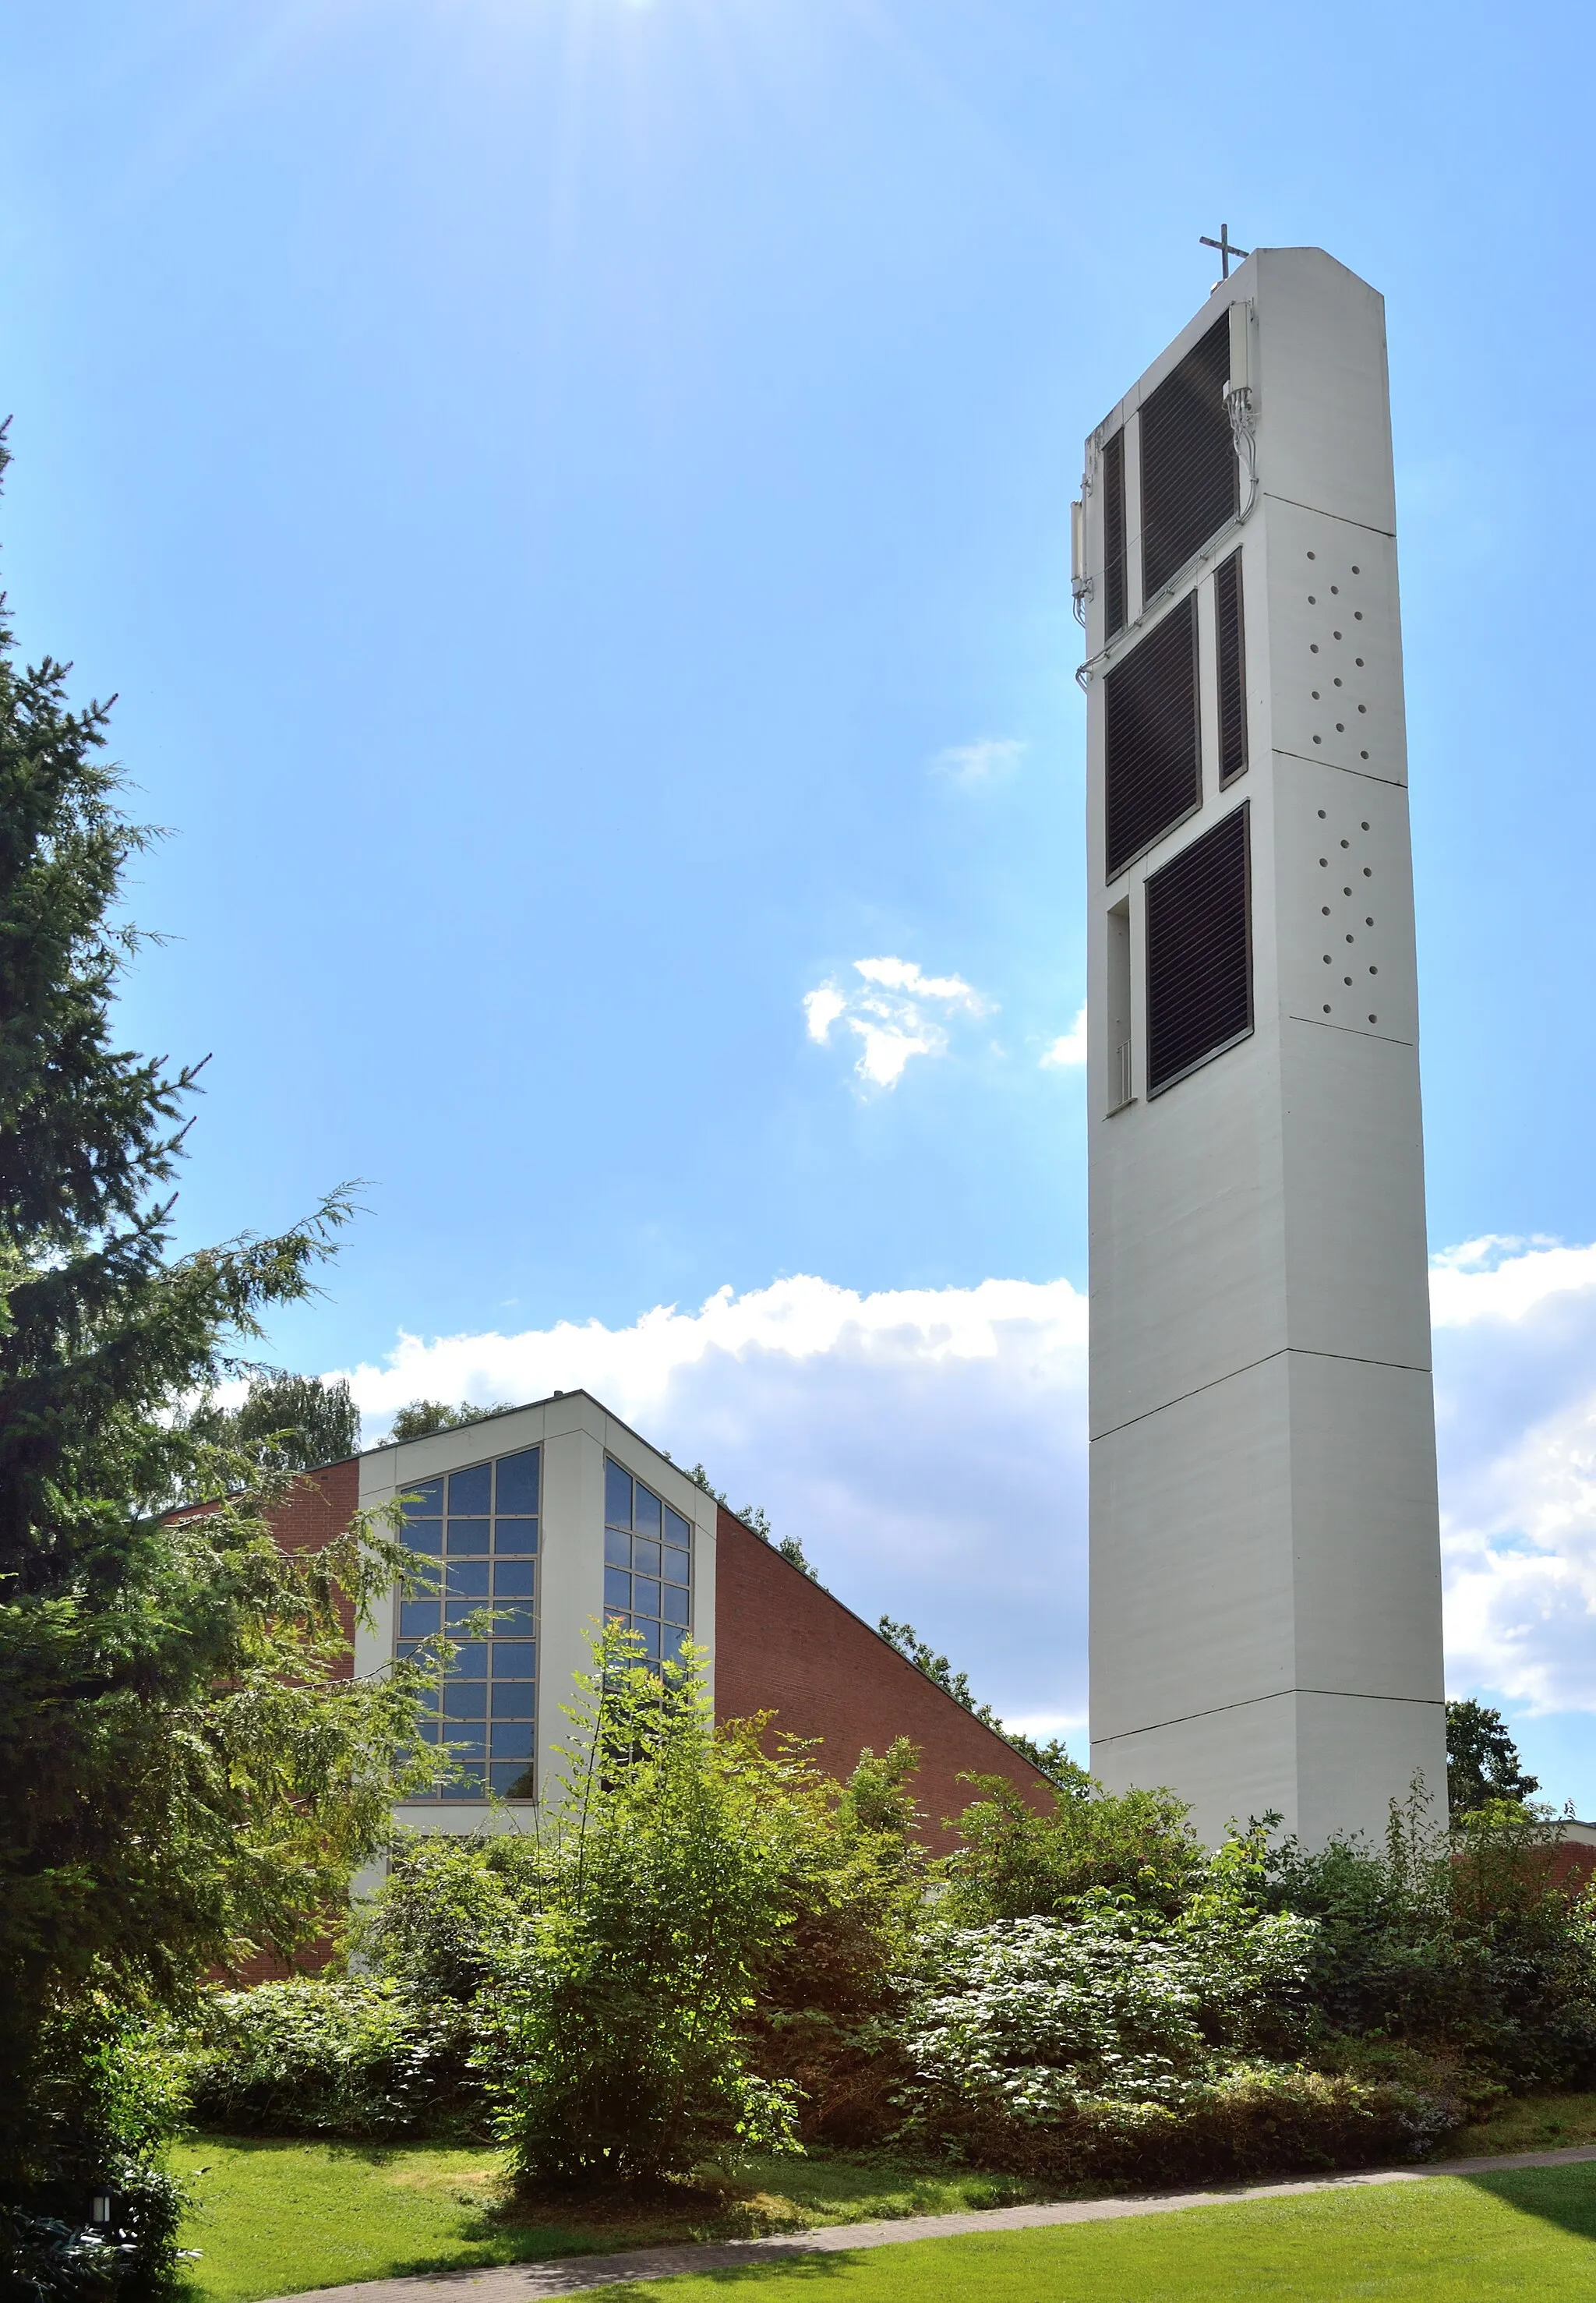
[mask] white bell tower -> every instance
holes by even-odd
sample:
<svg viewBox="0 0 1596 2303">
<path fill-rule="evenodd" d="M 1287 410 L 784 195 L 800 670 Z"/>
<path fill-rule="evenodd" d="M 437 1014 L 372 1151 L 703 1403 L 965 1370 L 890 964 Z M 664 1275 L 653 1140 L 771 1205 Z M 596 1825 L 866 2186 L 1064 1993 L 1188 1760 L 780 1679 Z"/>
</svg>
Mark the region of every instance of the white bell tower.
<svg viewBox="0 0 1596 2303">
<path fill-rule="evenodd" d="M 1311 1845 L 1341 1831 L 1380 1838 L 1416 1770 L 1443 1806 L 1446 1789 L 1440 1594 L 1400 631 L 1383 304 L 1376 291 L 1318 249 L 1259 249 L 1237 269 L 1090 437 L 1076 548 L 1088 636 L 1089 1036 L 1091 1268 L 1091 1725 L 1093 1768 L 1110 1787 L 1173 1785 L 1206 1837 L 1272 1809 Z"/>
</svg>

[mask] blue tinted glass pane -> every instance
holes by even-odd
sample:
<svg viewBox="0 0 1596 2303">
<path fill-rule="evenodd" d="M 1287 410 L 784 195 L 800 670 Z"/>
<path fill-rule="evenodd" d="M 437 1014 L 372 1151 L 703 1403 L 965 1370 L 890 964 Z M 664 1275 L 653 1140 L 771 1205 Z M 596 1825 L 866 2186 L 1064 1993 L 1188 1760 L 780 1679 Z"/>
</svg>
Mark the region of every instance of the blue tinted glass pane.
<svg viewBox="0 0 1596 2303">
<path fill-rule="evenodd" d="M 494 1764 L 490 1772 L 493 1788 L 499 1797 L 533 1799 L 536 1794 L 534 1771 L 519 1761 Z"/>
<path fill-rule="evenodd" d="M 441 1477 L 410 1482 L 401 1495 L 407 1519 L 415 1516 L 437 1516 L 443 1513 L 443 1480 Z"/>
<path fill-rule="evenodd" d="M 404 1540 L 409 1548 L 417 1553 L 435 1556 L 440 1556 L 443 1548 L 443 1523 L 437 1519 L 411 1520 L 407 1518 L 404 1529 Z"/>
<path fill-rule="evenodd" d="M 612 1460 L 606 1459 L 606 1520 L 609 1524 L 629 1529 L 631 1520 L 632 1482 L 629 1476 Z"/>
<path fill-rule="evenodd" d="M 657 1539 L 661 1534 L 662 1504 L 660 1499 L 637 1482 L 635 1487 L 634 1527 L 638 1532 L 648 1534 Z"/>
<path fill-rule="evenodd" d="M 515 1641 L 496 1638 L 492 1645 L 492 1671 L 495 1679 L 531 1679 L 536 1674 L 536 1642 L 532 1641 Z"/>
<path fill-rule="evenodd" d="M 667 1585 L 663 1591 L 663 1614 L 667 1622 L 684 1626 L 688 1623 L 688 1595 L 686 1590 Z"/>
<path fill-rule="evenodd" d="M 666 1546 L 663 1552 L 663 1573 L 666 1582 L 686 1585 L 689 1582 L 690 1555 Z"/>
<path fill-rule="evenodd" d="M 479 1561 L 472 1559 L 459 1561 L 452 1559 L 447 1569 L 445 1593 L 448 1598 L 474 1598 L 486 1600 L 489 1590 L 489 1567 L 486 1559 Z"/>
<path fill-rule="evenodd" d="M 492 1464 L 484 1464 L 450 1473 L 448 1484 L 448 1507 L 450 1515 L 486 1515 L 491 1511 Z"/>
<path fill-rule="evenodd" d="M 481 1799 L 486 1796 L 485 1781 L 485 1770 L 479 1767 L 466 1767 L 457 1781 L 445 1786 L 440 1795 L 444 1801 L 461 1801 Z"/>
<path fill-rule="evenodd" d="M 657 1577 L 661 1570 L 661 1545 L 657 1542 L 636 1537 L 633 1543 L 632 1565 L 634 1572 Z"/>
<path fill-rule="evenodd" d="M 496 1468 L 496 1510 L 501 1514 L 536 1514 L 539 1508 L 539 1450 L 535 1448 L 500 1459 Z"/>
<path fill-rule="evenodd" d="M 538 1522 L 532 1519 L 501 1518 L 494 1523 L 494 1549 L 500 1553 L 534 1554 L 538 1548 Z"/>
<path fill-rule="evenodd" d="M 536 1561 L 527 1560 L 497 1561 L 494 1567 L 494 1591 L 496 1598 L 510 1597 L 530 1599 L 536 1595 Z"/>
<path fill-rule="evenodd" d="M 688 1522 L 667 1506 L 664 1511 L 664 1540 L 682 1548 L 690 1548 L 691 1531 Z"/>
<path fill-rule="evenodd" d="M 633 1617 L 632 1628 L 641 1635 L 644 1654 L 650 1658 L 657 1658 L 660 1653 L 661 1628 L 657 1622 L 644 1620 Z"/>
<path fill-rule="evenodd" d="M 536 1628 L 532 1607 L 519 1604 L 501 1606 L 495 1603 L 494 1631 L 496 1637 L 524 1640 L 532 1637 Z"/>
<path fill-rule="evenodd" d="M 536 1703 L 535 1683 L 529 1681 L 496 1681 L 490 1689 L 490 1709 L 493 1719 L 530 1720 L 535 1717 Z"/>
<path fill-rule="evenodd" d="M 607 1606 L 625 1608 L 630 1605 L 630 1579 L 629 1574 L 614 1567 L 606 1567 L 604 1578 L 604 1598 Z"/>
<path fill-rule="evenodd" d="M 662 1636 L 662 1653 L 664 1659 L 674 1659 L 679 1657 L 687 1636 L 686 1632 L 666 1626 Z"/>
<path fill-rule="evenodd" d="M 484 1600 L 461 1599 L 446 1601 L 444 1608 L 444 1626 L 446 1630 L 458 1635 L 468 1625 L 471 1617 L 483 1610 L 489 1604 Z"/>
<path fill-rule="evenodd" d="M 631 1537 L 622 1530 L 605 1528 L 605 1563 L 623 1568 L 629 1566 Z"/>
<path fill-rule="evenodd" d="M 454 1662 L 448 1675 L 450 1683 L 456 1679 L 484 1679 L 487 1673 L 487 1644 L 483 1641 L 465 1641 L 457 1645 Z"/>
<path fill-rule="evenodd" d="M 485 1723 L 459 1722 L 448 1724 L 445 1741 L 448 1758 L 453 1762 L 482 1761 L 487 1755 L 487 1732 Z"/>
<path fill-rule="evenodd" d="M 530 1759 L 533 1750 L 533 1729 L 530 1723 L 503 1724 L 495 1721 L 492 1730 L 492 1754 L 494 1760 L 514 1758 Z"/>
<path fill-rule="evenodd" d="M 438 1742 L 442 1727 L 437 1718 L 423 1718 L 418 1724 L 418 1737 L 420 1742 L 429 1744 L 435 1744 Z"/>
<path fill-rule="evenodd" d="M 486 1717 L 486 1688 L 481 1682 L 460 1682 L 451 1679 L 443 1688 L 443 1712 L 446 1719 L 452 1721 L 479 1719 Z"/>
<path fill-rule="evenodd" d="M 400 1613 L 400 1631 L 402 1637 L 410 1639 L 424 1638 L 439 1631 L 441 1620 L 441 1612 L 438 1599 L 401 1600 Z"/>
<path fill-rule="evenodd" d="M 632 1583 L 632 1607 L 635 1614 L 659 1616 L 661 1587 L 658 1581 L 634 1576 Z"/>
<path fill-rule="evenodd" d="M 489 1548 L 489 1522 L 486 1519 L 452 1519 L 448 1524 L 448 1550 L 451 1555 L 486 1555 Z"/>
</svg>

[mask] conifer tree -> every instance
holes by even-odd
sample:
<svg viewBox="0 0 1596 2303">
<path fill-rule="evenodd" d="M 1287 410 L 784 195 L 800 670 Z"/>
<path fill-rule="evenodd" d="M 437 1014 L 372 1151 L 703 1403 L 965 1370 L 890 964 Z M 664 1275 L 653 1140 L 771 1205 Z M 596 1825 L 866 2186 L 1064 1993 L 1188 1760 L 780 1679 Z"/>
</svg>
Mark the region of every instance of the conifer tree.
<svg viewBox="0 0 1596 2303">
<path fill-rule="evenodd" d="M 106 708 L 72 709 L 62 663 L 20 667 L 0 616 L 0 2232 L 16 2265 L 63 2233 L 53 2277 L 79 2257 L 92 2186 L 115 2192 L 122 2235 L 98 2264 L 148 2277 L 170 2243 L 171 2209 L 139 2155 L 152 2124 L 112 2069 L 131 2013 L 181 2004 L 207 1970 L 259 1946 L 291 1953 L 384 1835 L 394 1787 L 393 1752 L 411 1729 L 414 1694 L 405 1674 L 351 1683 L 339 1608 L 365 1608 L 401 1557 L 386 1533 L 353 1530 L 317 1556 L 284 1557 L 265 1525 L 278 1474 L 190 1428 L 183 1405 L 227 1378 L 268 1310 L 304 1298 L 350 1207 L 336 1192 L 304 1224 L 182 1256 L 173 1252 L 172 1183 L 197 1071 L 130 1052 L 117 1039 L 114 995 L 139 938 L 117 914 L 124 868 L 150 836 L 119 811 L 117 772 L 104 760 Z M 227 1499 L 174 1519 L 162 1507 L 182 1491 Z"/>
</svg>

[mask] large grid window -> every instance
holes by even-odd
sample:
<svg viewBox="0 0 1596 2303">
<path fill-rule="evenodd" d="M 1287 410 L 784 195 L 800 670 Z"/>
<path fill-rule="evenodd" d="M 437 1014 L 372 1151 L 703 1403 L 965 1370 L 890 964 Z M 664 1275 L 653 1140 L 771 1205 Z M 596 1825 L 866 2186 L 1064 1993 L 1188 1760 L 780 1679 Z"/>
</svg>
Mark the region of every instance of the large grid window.
<svg viewBox="0 0 1596 2303">
<path fill-rule="evenodd" d="M 640 1633 L 649 1660 L 677 1658 L 690 1632 L 691 1530 L 689 1523 L 613 1460 L 605 1458 L 605 1621 L 618 1622 Z"/>
<path fill-rule="evenodd" d="M 470 1801 L 494 1795 L 527 1800 L 536 1797 L 535 1750 L 537 1573 L 540 1514 L 540 1449 L 536 1447 L 416 1483 L 404 1506 L 406 1542 L 440 1581 L 436 1593 L 400 1601 L 397 1653 L 415 1655 L 443 1634 L 458 1640 L 456 1658 L 421 1733 L 461 1772 L 418 1795 L 422 1801 Z M 485 1608 L 494 1611 L 489 1637 L 460 1637 L 468 1618 Z"/>
</svg>

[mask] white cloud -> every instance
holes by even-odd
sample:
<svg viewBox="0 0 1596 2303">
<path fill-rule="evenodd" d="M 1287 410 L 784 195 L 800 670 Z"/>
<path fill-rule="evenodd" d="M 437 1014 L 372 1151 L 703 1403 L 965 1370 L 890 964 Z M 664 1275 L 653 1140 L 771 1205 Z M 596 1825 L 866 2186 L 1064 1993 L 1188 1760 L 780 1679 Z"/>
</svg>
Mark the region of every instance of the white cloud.
<svg viewBox="0 0 1596 2303">
<path fill-rule="evenodd" d="M 848 1003 L 846 994 L 833 984 L 825 984 L 812 991 L 803 998 L 809 1039 L 824 1045 L 828 1040 L 831 1027 L 845 1013 Z"/>
<path fill-rule="evenodd" d="M 857 1077 L 876 1087 L 894 1086 L 912 1056 L 943 1056 L 950 1044 L 945 1018 L 957 1015 L 977 1017 L 988 1012 L 988 1004 L 960 976 L 926 976 L 918 965 L 888 955 L 852 963 L 861 985 L 843 985 L 832 980 L 806 993 L 803 1002 L 809 1038 L 828 1045 L 833 1026 L 840 1023 L 862 1043 L 855 1068 Z"/>
<path fill-rule="evenodd" d="M 1487 1236 L 1439 1254 L 1431 1274 L 1449 1674 L 1455 1691 L 1477 1686 L 1532 1711 L 1596 1711 L 1596 1246 Z"/>
<path fill-rule="evenodd" d="M 984 1013 L 984 1004 L 967 984 L 958 976 L 926 977 L 917 964 L 890 957 L 855 961 L 855 971 L 867 982 L 897 991 L 929 997 L 967 1008 L 975 1014 Z"/>
<path fill-rule="evenodd" d="M 1509 1236 L 1486 1235 L 1438 1253 L 1432 1260 L 1431 1289 L 1432 1319 L 1438 1327 L 1465 1327 L 1484 1320 L 1520 1319 L 1535 1311 L 1550 1297 L 1596 1285 L 1596 1245 L 1569 1247 L 1541 1236 L 1528 1240 Z"/>
<path fill-rule="evenodd" d="M 738 1297 L 725 1287 L 696 1310 L 654 1309 L 627 1328 L 568 1324 L 516 1334 L 402 1338 L 383 1364 L 350 1371 L 369 1437 L 413 1397 L 526 1400 L 584 1387 L 684 1464 L 701 1460 L 737 1504 L 762 1504 L 779 1534 L 798 1534 L 834 1593 L 873 1624 L 882 1612 L 909 1622 L 969 1674 L 978 1698 L 1041 1721 L 1085 1719 L 1085 1299 L 1065 1282 L 985 1281 L 973 1287 L 858 1293 L 802 1276 Z"/>
<path fill-rule="evenodd" d="M 544 1331 L 402 1339 L 383 1364 L 351 1371 L 370 1434 L 409 1398 L 528 1399 L 584 1386 L 685 1464 L 702 1458 L 736 1501 L 764 1504 L 779 1532 L 799 1534 L 836 1594 L 866 1617 L 905 1617 L 968 1674 L 978 1696 L 1035 1734 L 1059 1730 L 1083 1757 L 1085 1701 L 1085 1299 L 1068 1284 L 990 1280 L 975 1286 L 857 1294 L 817 1278 L 792 1278 L 738 1297 L 725 1287 L 695 1310 L 659 1307 L 623 1329 L 565 1323 Z M 1449 1686 L 1527 1711 L 1596 1712 L 1596 1247 L 1489 1238 L 1438 1255 L 1432 1277 Z"/>
<path fill-rule="evenodd" d="M 1021 739 L 988 738 L 942 750 L 933 762 L 933 772 L 962 789 L 972 789 L 1001 780 L 1014 771 L 1027 747 Z"/>
<path fill-rule="evenodd" d="M 1043 1052 L 1041 1061 L 1043 1066 L 1062 1067 L 1084 1065 L 1087 1056 L 1087 1008 L 1084 1002 L 1069 1031 L 1054 1040 Z"/>
</svg>

